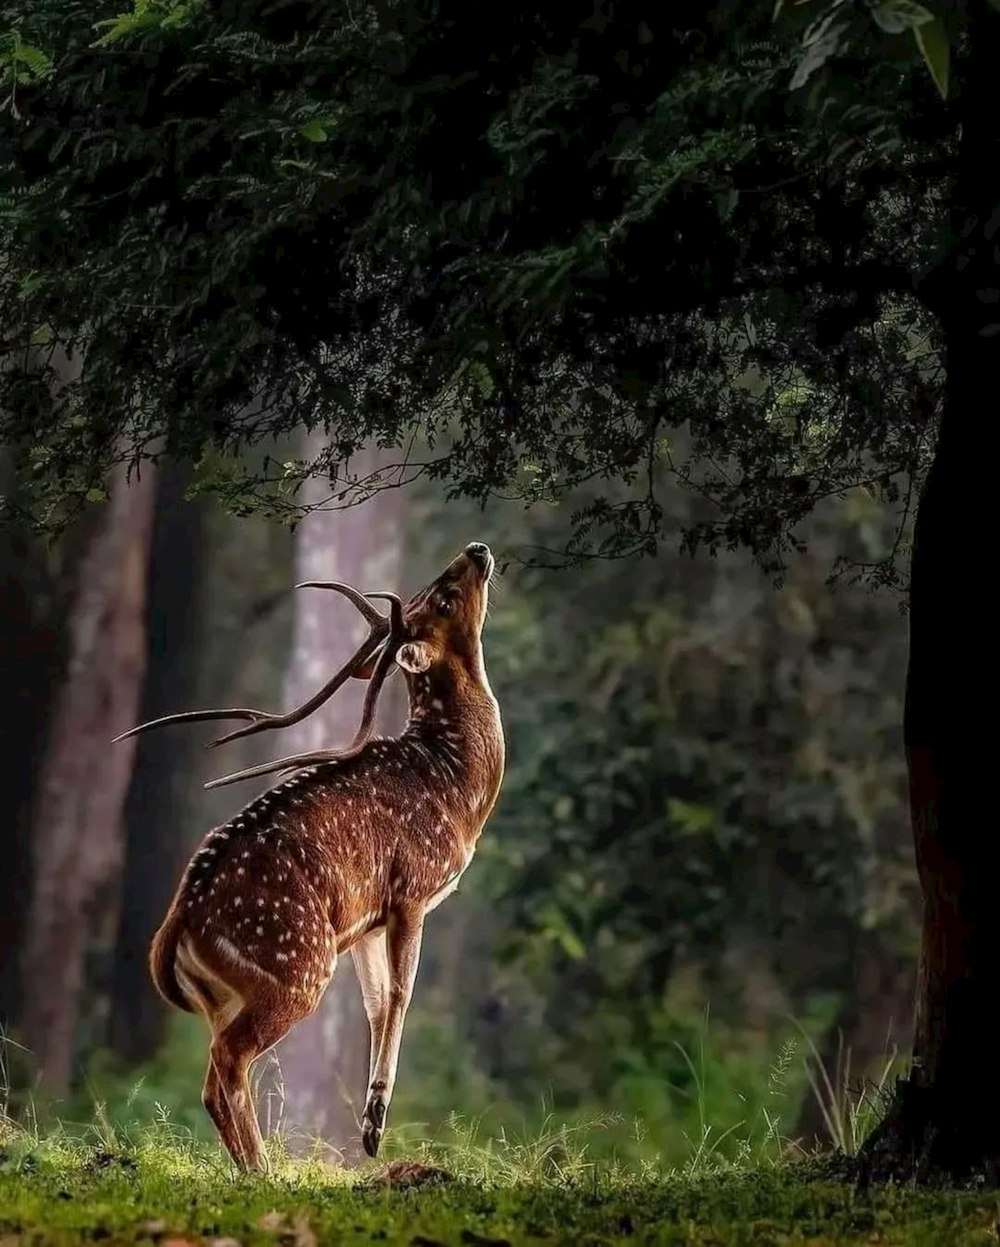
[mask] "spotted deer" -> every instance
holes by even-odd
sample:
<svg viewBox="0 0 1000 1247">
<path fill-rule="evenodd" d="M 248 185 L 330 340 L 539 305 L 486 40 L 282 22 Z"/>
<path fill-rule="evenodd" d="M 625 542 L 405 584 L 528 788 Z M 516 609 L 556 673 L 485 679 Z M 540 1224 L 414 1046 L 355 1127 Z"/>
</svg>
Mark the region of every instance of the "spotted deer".
<svg viewBox="0 0 1000 1247">
<path fill-rule="evenodd" d="M 393 594 L 362 594 L 345 584 L 311 582 L 306 587 L 330 588 L 348 597 L 369 620 L 369 636 L 345 666 L 310 700 L 285 716 L 247 709 L 188 712 L 138 726 L 126 736 L 171 722 L 233 718 L 251 721 L 214 743 L 296 723 L 314 710 L 352 676 L 370 680 L 358 733 L 349 748 L 290 756 L 213 781 L 208 787 L 281 771 L 288 777 L 249 803 L 232 821 L 209 832 L 190 862 L 151 948 L 150 965 L 155 986 L 169 1004 L 204 1015 L 212 1036 L 202 1100 L 237 1167 L 263 1171 L 267 1161 L 247 1077 L 253 1063 L 317 1006 L 342 954 L 350 949 L 358 976 L 371 1033 L 369 1083 L 361 1127 L 364 1150 L 376 1156 L 395 1082 L 402 1030 L 417 971 L 425 916 L 458 886 L 498 795 L 504 766 L 504 740 L 499 710 L 486 675 L 481 639 L 494 560 L 487 545 L 472 542 L 433 582 L 404 605 Z M 398 738 L 371 738 L 376 702 L 384 681 L 397 666 L 405 672 L 409 706 L 408 724 Z M 390 602 L 388 619 L 371 605 L 377 597 Z"/>
</svg>

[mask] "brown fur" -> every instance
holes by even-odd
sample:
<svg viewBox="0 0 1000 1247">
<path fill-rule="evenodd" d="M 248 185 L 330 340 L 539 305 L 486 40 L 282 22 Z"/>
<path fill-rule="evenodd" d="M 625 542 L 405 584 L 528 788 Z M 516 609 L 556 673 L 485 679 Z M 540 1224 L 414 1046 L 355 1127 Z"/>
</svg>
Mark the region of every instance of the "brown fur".
<svg viewBox="0 0 1000 1247">
<path fill-rule="evenodd" d="M 457 886 L 499 792 L 505 750 L 499 713 L 485 674 L 480 639 L 492 558 L 487 555 L 465 553 L 405 608 L 406 642 L 397 651 L 401 665 L 428 669 L 407 671 L 410 718 L 400 738 L 372 740 L 354 757 L 301 770 L 251 802 L 232 821 L 209 832 L 192 859 L 150 951 L 153 981 L 168 1003 L 204 1014 L 214 1037 L 203 1099 L 229 1151 L 239 1166 L 261 1169 L 266 1164 L 247 1079 L 250 1065 L 318 1004 L 342 953 L 353 948 L 372 1031 L 371 1083 L 364 1125 L 365 1147 L 376 1154 L 393 1085 L 401 1029 L 415 974 L 424 915 Z"/>
</svg>

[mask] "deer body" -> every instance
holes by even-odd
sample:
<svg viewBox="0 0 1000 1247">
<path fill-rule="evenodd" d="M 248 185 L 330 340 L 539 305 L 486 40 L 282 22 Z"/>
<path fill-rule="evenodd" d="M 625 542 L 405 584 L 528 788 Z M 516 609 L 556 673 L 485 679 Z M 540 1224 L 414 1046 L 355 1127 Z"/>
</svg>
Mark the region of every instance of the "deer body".
<svg viewBox="0 0 1000 1247">
<path fill-rule="evenodd" d="M 504 741 L 499 711 L 485 674 L 480 638 L 492 559 L 486 547 L 470 546 L 434 584 L 407 604 L 404 631 L 386 641 L 407 677 L 410 713 L 406 729 L 398 738 L 370 740 L 347 757 L 307 766 L 248 804 L 234 820 L 209 832 L 193 856 L 151 950 L 151 971 L 160 994 L 178 1007 L 204 1014 L 213 1037 L 203 1100 L 230 1154 L 241 1167 L 260 1169 L 267 1164 L 247 1080 L 251 1064 L 316 1008 L 343 952 L 352 951 L 371 1031 L 371 1061 L 362 1139 L 370 1156 L 377 1152 L 394 1083 L 402 1029 L 417 969 L 424 917 L 457 887 L 498 795 L 504 767 Z"/>
</svg>

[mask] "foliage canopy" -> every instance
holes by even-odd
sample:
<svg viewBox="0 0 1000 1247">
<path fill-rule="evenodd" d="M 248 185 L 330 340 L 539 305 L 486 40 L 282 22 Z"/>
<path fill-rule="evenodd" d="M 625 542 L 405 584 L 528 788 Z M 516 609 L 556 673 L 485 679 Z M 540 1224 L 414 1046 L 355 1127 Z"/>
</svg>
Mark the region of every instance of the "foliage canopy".
<svg viewBox="0 0 1000 1247">
<path fill-rule="evenodd" d="M 628 491 L 588 489 L 569 550 L 616 554 L 654 549 L 665 519 L 656 483 L 667 468 L 713 501 L 689 539 L 741 544 L 778 563 L 798 523 L 819 500 L 859 484 L 904 502 L 925 461 L 940 394 L 933 275 L 947 238 L 946 198 L 955 126 L 938 93 L 948 89 L 947 33 L 925 8 L 900 1 L 793 6 L 775 23 L 772 3 L 680 3 L 655 13 L 636 3 L 571 3 L 541 15 L 532 6 L 282 0 L 141 0 L 123 16 L 119 1 L 44 0 L 8 25 L 0 343 L 5 359 L 0 438 L 24 447 L 33 476 L 35 516 L 57 525 L 81 499 L 98 496 L 110 463 L 172 450 L 197 461 L 200 487 L 218 490 L 232 509 L 297 514 L 294 488 L 309 470 L 328 472 L 335 506 L 425 472 L 473 498 L 551 499 L 592 482 L 624 481 Z M 314 464 L 270 458 L 250 471 L 236 456 L 302 425 L 329 429 L 329 454 Z M 400 448 L 400 470 L 361 482 L 350 475 L 350 453 L 369 438 Z M 53 387 L 44 366 L 61 349 L 80 355 L 80 379 Z M 671 433 L 689 428 L 689 451 L 680 457 Z M 960 50 L 961 5 L 950 36 Z"/>
</svg>

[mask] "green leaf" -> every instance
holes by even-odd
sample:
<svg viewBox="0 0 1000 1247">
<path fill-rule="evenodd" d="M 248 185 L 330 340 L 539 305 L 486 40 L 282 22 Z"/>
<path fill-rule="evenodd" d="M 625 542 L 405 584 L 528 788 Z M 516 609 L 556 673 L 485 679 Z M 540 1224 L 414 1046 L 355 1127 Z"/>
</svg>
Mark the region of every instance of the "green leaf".
<svg viewBox="0 0 1000 1247">
<path fill-rule="evenodd" d="M 19 294 L 25 298 L 29 297 L 38 290 L 44 287 L 47 279 L 45 274 L 36 270 L 29 272 L 19 279 Z"/>
<path fill-rule="evenodd" d="M 102 20 L 94 22 L 94 30 L 105 30 L 92 46 L 97 47 L 107 47 L 123 41 L 133 36 L 154 30 L 162 24 L 160 16 L 155 12 L 144 10 L 139 12 L 121 15 L 115 18 Z"/>
<path fill-rule="evenodd" d="M 730 188 L 725 191 L 716 193 L 715 197 L 716 207 L 720 220 L 728 221 L 735 211 L 739 198 L 739 190 L 735 188 Z"/>
<path fill-rule="evenodd" d="M 872 16 L 881 29 L 891 34 L 897 34 L 909 29 L 916 29 L 934 20 L 933 15 L 927 8 L 913 0 L 883 0 L 872 6 Z"/>
<path fill-rule="evenodd" d="M 319 120 L 313 119 L 300 126 L 299 130 L 302 136 L 312 142 L 323 142 L 328 138 L 326 130 Z"/>
<path fill-rule="evenodd" d="M 110 46 L 134 36 L 181 27 L 188 23 L 197 12 L 199 7 L 198 0 L 134 0 L 133 10 L 115 17 L 94 22 L 92 28 L 106 32 L 91 46 L 100 47 Z"/>
<path fill-rule="evenodd" d="M 915 28 L 914 35 L 918 47 L 942 98 L 947 99 L 949 84 L 950 60 L 950 44 L 942 22 L 936 19 Z"/>
<path fill-rule="evenodd" d="M 104 489 L 94 487 L 88 490 L 86 496 L 86 501 L 93 503 L 99 503 L 107 500 L 108 495 Z"/>
<path fill-rule="evenodd" d="M 796 90 L 802 87 L 814 73 L 823 68 L 827 61 L 839 54 L 847 26 L 846 22 L 839 22 L 824 28 L 823 33 L 818 35 L 812 29 L 807 34 L 805 53 L 797 65 L 790 82 L 790 90 Z"/>
<path fill-rule="evenodd" d="M 39 48 L 25 44 L 21 44 L 13 51 L 13 58 L 26 66 L 36 78 L 40 79 L 47 76 L 52 72 L 53 66 L 51 58 Z"/>
<path fill-rule="evenodd" d="M 716 813 L 711 807 L 671 798 L 667 802 L 667 816 L 682 835 L 697 836 L 709 832 L 716 826 Z"/>
</svg>

